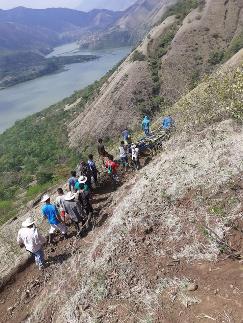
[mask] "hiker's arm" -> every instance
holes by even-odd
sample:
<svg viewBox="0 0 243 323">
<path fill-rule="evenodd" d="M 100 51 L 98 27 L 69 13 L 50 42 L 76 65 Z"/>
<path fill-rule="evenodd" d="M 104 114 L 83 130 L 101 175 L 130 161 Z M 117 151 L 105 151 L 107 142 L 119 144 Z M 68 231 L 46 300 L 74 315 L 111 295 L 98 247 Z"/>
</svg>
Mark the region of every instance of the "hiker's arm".
<svg viewBox="0 0 243 323">
<path fill-rule="evenodd" d="M 59 211 L 55 205 L 56 215 L 56 219 L 57 217 L 58 221 L 62 222 L 62 221 Z"/>
<path fill-rule="evenodd" d="M 22 239 L 19 233 L 17 237 L 17 242 L 20 248 L 23 248 L 24 246 L 23 240 Z"/>
</svg>

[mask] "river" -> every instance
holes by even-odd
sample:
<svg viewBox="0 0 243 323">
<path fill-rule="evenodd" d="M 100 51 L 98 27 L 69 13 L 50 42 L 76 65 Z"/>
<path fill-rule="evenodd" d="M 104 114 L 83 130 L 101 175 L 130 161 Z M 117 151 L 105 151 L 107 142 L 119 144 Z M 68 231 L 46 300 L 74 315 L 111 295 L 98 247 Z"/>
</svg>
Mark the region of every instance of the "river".
<svg viewBox="0 0 243 323">
<path fill-rule="evenodd" d="M 55 48 L 53 52 L 47 56 L 61 55 L 84 54 L 90 54 L 100 56 L 100 58 L 96 60 L 88 62 L 69 65 L 65 66 L 65 70 L 60 72 L 45 76 L 10 87 L 6 89 L 0 90 L 0 133 L 13 125 L 16 121 L 41 110 L 71 95 L 74 91 L 79 90 L 99 79 L 131 51 L 131 47 L 126 47 L 103 50 L 95 51 L 79 50 L 76 43 L 72 43 Z"/>
</svg>

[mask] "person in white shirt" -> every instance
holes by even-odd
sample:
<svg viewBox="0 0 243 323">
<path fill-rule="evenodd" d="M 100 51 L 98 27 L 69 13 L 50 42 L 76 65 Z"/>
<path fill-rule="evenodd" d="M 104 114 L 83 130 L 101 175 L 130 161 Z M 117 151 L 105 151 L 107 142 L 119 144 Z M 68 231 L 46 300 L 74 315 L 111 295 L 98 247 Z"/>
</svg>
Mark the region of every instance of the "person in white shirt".
<svg viewBox="0 0 243 323">
<path fill-rule="evenodd" d="M 124 141 L 121 141 L 121 143 L 119 149 L 120 159 L 123 166 L 125 170 L 126 171 L 127 171 L 128 163 L 127 147 L 127 145 L 126 147 Z"/>
<path fill-rule="evenodd" d="M 135 168 L 136 169 L 138 170 L 140 166 L 139 157 L 139 147 L 138 149 L 137 145 L 133 144 L 131 145 L 132 161 Z"/>
<path fill-rule="evenodd" d="M 56 198 L 55 204 L 58 210 L 63 223 L 67 222 L 66 221 L 66 214 L 64 206 L 65 197 L 64 192 L 62 188 L 58 188 L 57 190 L 58 196 Z"/>
<path fill-rule="evenodd" d="M 44 237 L 40 234 L 37 228 L 34 223 L 34 221 L 32 217 L 28 217 L 22 224 L 22 228 L 19 230 L 17 238 L 17 242 L 21 248 L 25 247 L 27 251 L 29 251 L 35 257 L 35 261 L 39 269 L 43 269 L 45 266 L 44 254 L 43 250 L 43 246 L 46 241 Z"/>
</svg>

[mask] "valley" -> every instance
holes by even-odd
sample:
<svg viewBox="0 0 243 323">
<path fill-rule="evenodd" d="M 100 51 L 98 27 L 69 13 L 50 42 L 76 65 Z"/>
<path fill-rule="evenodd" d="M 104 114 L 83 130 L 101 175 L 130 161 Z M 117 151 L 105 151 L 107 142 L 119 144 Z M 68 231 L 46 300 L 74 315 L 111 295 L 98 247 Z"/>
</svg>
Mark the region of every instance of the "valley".
<svg viewBox="0 0 243 323">
<path fill-rule="evenodd" d="M 75 55 L 83 57 L 87 56 L 100 58 L 83 63 L 69 64 L 59 72 L 48 75 L 7 88 L 0 91 L 0 112 L 1 116 L 0 123 L 0 132 L 2 132 L 14 124 L 14 122 L 25 117 L 41 110 L 71 95 L 73 92 L 85 87 L 100 78 L 129 53 L 131 49 L 130 47 L 118 48 L 96 51 L 79 50 L 78 46 L 75 42 L 55 48 L 53 53 L 46 56 L 50 59 L 54 56 L 64 60 L 66 56 L 71 57 Z"/>
<path fill-rule="evenodd" d="M 68 65 L 66 70 L 19 84 L 0 91 L 0 112 L 5 118 L 0 136 L 0 319 L 5 323 L 171 323 L 187 322 L 243 323 L 243 220 L 243 15 L 243 0 L 138 0 L 104 29 L 85 33 L 74 43 L 55 48 L 46 58 L 85 55 L 94 55 L 100 58 L 87 62 Z M 41 214 L 43 194 L 49 193 L 53 203 L 57 195 L 57 188 L 62 187 L 67 193 L 69 173 L 82 163 L 82 175 L 89 176 L 89 171 L 83 167 L 92 153 L 99 172 L 98 185 L 92 188 L 91 202 L 94 208 L 89 224 L 78 238 L 72 226 L 68 226 L 68 240 L 56 233 L 54 244 L 48 243 L 44 250 L 48 265 L 42 272 L 31 262 L 29 254 L 16 244 L 16 236 L 24 220 L 31 215 L 41 233 L 47 237 L 50 227 Z M 122 163 L 124 152 L 121 142 L 125 127 L 130 131 L 132 140 L 139 148 L 140 168 L 135 170 L 130 152 L 126 153 L 129 162 L 128 169 Z M 97 150 L 97 138 L 102 138 L 107 152 L 114 156 L 119 166 L 115 183 Z M 114 40 L 123 42 L 141 40 L 132 50 L 130 46 L 102 50 L 103 39 L 108 47 Z M 151 136 L 140 127 L 145 115 L 149 117 Z M 170 115 L 174 122 L 170 130 L 164 128 L 164 118 Z M 158 134 L 162 134 L 160 145 L 154 149 L 154 139 Z M 21 118 L 7 130 L 6 123 L 13 124 L 19 112 Z"/>
</svg>

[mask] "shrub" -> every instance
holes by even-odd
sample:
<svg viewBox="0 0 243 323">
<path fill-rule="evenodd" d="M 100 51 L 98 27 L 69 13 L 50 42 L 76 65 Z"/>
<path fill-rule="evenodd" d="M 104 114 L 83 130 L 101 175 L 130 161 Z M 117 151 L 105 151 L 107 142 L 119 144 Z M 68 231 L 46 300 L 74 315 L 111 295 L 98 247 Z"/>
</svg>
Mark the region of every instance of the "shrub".
<svg viewBox="0 0 243 323">
<path fill-rule="evenodd" d="M 138 61 L 144 61 L 146 60 L 146 56 L 141 52 L 137 50 L 135 50 L 131 58 L 132 63 L 133 62 Z"/>
<path fill-rule="evenodd" d="M 42 171 L 38 172 L 36 176 L 37 180 L 37 183 L 41 185 L 46 183 L 52 181 L 54 175 L 52 174 L 54 173 L 49 172 Z"/>
<path fill-rule="evenodd" d="M 229 59 L 240 50 L 243 48 L 243 32 L 242 32 L 232 40 L 231 43 L 224 56 L 224 59 L 225 61 Z"/>
<path fill-rule="evenodd" d="M 216 65 L 222 62 L 224 58 L 225 53 L 223 52 L 225 51 L 222 50 L 214 52 L 209 55 L 209 59 L 208 60 L 209 64 L 214 65 Z"/>
</svg>

